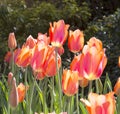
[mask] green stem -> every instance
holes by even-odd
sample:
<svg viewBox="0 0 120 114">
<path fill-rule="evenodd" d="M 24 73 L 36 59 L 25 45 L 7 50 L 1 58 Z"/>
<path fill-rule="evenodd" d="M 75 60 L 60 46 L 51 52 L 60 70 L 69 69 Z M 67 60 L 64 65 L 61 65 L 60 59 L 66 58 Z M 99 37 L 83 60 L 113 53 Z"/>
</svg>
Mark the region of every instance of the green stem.
<svg viewBox="0 0 120 114">
<path fill-rule="evenodd" d="M 76 100 L 77 110 L 77 114 L 79 114 L 79 105 L 78 98 L 79 100 L 78 95 L 78 91 L 76 95 Z"/>
<path fill-rule="evenodd" d="M 82 87 L 81 90 L 81 98 L 85 97 L 84 96 L 84 87 Z"/>
<path fill-rule="evenodd" d="M 29 114 L 31 114 L 31 108 L 33 97 L 35 84 L 36 82 L 34 78 L 33 87 L 32 85 L 32 90 L 30 98 L 30 101 L 28 105 L 29 105 Z"/>
<path fill-rule="evenodd" d="M 72 114 L 72 108 L 71 104 L 72 96 L 68 97 L 68 112 L 67 110 L 68 114 Z M 79 113 L 78 112 L 78 114 L 79 114 Z"/>
<path fill-rule="evenodd" d="M 55 93 L 54 88 L 54 77 L 52 77 L 52 87 L 51 100 L 51 108 L 50 108 L 52 113 L 54 105 L 54 97 L 55 96 L 54 93 L 55 95 L 54 91 Z"/>
<path fill-rule="evenodd" d="M 25 90 L 26 96 L 26 113 L 28 114 L 29 110 L 28 103 L 28 96 L 27 89 Z M 25 85 L 27 88 L 27 70 L 28 70 L 26 66 L 25 73 Z"/>
<path fill-rule="evenodd" d="M 62 110 L 62 96 L 61 83 L 61 79 L 59 73 L 58 62 L 57 58 L 58 50 L 59 49 L 55 48 L 56 56 L 56 64 L 57 72 L 58 82 L 58 86 L 60 98 L 59 100 L 60 102 L 60 109 L 62 112 L 61 108 Z"/>
<path fill-rule="evenodd" d="M 92 92 L 92 79 L 89 83 L 89 93 Z"/>
<path fill-rule="evenodd" d="M 14 52 L 15 51 L 11 50 L 12 56 L 12 66 L 11 64 L 12 68 L 12 72 L 14 75 Z"/>
</svg>

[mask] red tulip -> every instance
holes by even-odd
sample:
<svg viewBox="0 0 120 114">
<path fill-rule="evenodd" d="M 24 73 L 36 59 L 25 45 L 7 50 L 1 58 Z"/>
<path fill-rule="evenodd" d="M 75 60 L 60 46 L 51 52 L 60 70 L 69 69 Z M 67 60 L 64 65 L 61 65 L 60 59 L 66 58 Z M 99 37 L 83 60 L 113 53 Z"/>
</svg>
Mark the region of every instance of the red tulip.
<svg viewBox="0 0 120 114">
<path fill-rule="evenodd" d="M 84 37 L 83 32 L 82 32 L 78 29 L 76 30 L 73 32 L 74 31 L 70 31 L 70 34 L 68 40 L 68 48 L 69 48 L 71 52 L 75 53 L 81 51 L 82 47 L 83 49 L 84 41 Z"/>
<path fill-rule="evenodd" d="M 78 72 L 73 71 L 69 70 L 65 70 L 63 71 L 62 80 L 62 89 L 64 93 L 68 96 L 71 96 L 77 93 L 78 91 Z"/>
<path fill-rule="evenodd" d="M 66 25 L 64 22 L 64 20 L 59 20 L 58 22 L 54 22 L 52 27 L 52 23 L 50 23 L 49 33 L 50 37 L 50 41 L 53 46 L 58 47 L 62 46 L 66 40 L 67 38 L 69 25 Z"/>
<path fill-rule="evenodd" d="M 88 96 L 88 100 L 82 99 L 81 100 L 86 106 L 87 109 L 89 114 L 114 114 L 115 108 L 115 103 L 114 92 L 111 92 L 105 95 L 99 95 L 95 93 L 90 93 Z"/>
</svg>

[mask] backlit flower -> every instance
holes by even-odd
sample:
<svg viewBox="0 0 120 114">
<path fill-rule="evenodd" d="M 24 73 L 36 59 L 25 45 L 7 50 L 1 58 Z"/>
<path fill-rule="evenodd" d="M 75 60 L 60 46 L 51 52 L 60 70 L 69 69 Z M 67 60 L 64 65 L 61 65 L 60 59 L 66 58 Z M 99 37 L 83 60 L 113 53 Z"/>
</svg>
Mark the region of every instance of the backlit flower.
<svg viewBox="0 0 120 114">
<path fill-rule="evenodd" d="M 105 95 L 99 95 L 95 93 L 90 93 L 88 96 L 88 100 L 82 99 L 81 100 L 86 106 L 87 110 L 89 114 L 114 114 L 115 108 L 115 103 L 114 92 L 111 92 Z"/>
<path fill-rule="evenodd" d="M 60 47 L 62 44 L 63 46 L 63 44 L 66 40 L 67 38 L 69 25 L 66 25 L 64 22 L 64 20 L 59 20 L 58 22 L 54 22 L 52 26 L 52 23 L 50 23 L 49 33 L 50 39 L 51 44 L 56 47 Z"/>
<path fill-rule="evenodd" d="M 71 96 L 77 93 L 78 91 L 78 85 L 79 87 L 78 80 L 78 72 L 69 70 L 65 70 L 63 71 L 62 80 L 62 89 L 64 93 L 68 96 Z"/>
<path fill-rule="evenodd" d="M 120 77 L 119 77 L 114 87 L 114 91 L 116 95 L 120 95 Z"/>
<path fill-rule="evenodd" d="M 81 32 L 78 28 L 77 30 L 73 31 L 75 32 L 71 31 L 70 31 L 69 35 L 70 34 L 68 38 L 68 48 L 69 48 L 71 52 L 75 53 L 81 51 L 82 47 L 83 49 L 84 41 L 84 37 L 83 32 Z"/>
</svg>

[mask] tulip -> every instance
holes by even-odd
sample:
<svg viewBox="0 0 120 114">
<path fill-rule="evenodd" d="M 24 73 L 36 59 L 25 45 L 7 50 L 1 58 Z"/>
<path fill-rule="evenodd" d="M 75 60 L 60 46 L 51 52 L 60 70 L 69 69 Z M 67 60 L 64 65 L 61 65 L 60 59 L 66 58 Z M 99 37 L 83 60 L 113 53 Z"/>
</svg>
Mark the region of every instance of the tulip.
<svg viewBox="0 0 120 114">
<path fill-rule="evenodd" d="M 13 77 L 13 73 L 11 72 L 9 72 L 8 77 L 8 86 L 11 86 Z"/>
<path fill-rule="evenodd" d="M 120 68 L 120 57 L 119 55 L 118 61 L 118 65 Z"/>
<path fill-rule="evenodd" d="M 48 51 L 48 47 L 44 44 L 42 44 L 38 43 L 34 48 L 33 53 L 30 64 L 34 72 L 43 72 L 43 67 Z"/>
<path fill-rule="evenodd" d="M 78 72 L 73 71 L 69 70 L 65 70 L 63 71 L 62 80 L 62 89 L 64 93 L 68 96 L 71 96 L 77 93 L 78 91 L 78 84 L 79 86 L 78 81 Z"/>
<path fill-rule="evenodd" d="M 28 45 L 29 49 L 33 49 L 37 42 L 36 38 L 35 40 L 30 34 L 26 41 L 24 45 L 26 48 Z"/>
<path fill-rule="evenodd" d="M 51 44 L 50 43 L 50 38 L 46 36 L 48 35 L 46 34 L 38 33 L 38 35 L 37 42 L 44 43 L 47 45 Z"/>
<path fill-rule="evenodd" d="M 89 93 L 88 98 L 88 100 L 86 100 L 82 98 L 81 100 L 86 106 L 87 110 L 89 114 L 114 114 L 115 108 L 115 103 L 114 92 L 111 92 L 105 95 L 99 95 L 95 93 Z"/>
<path fill-rule="evenodd" d="M 70 70 L 75 71 L 77 71 L 79 74 L 79 80 L 83 79 L 83 77 L 84 77 L 82 73 L 84 72 L 81 71 L 82 69 L 80 65 L 80 61 L 82 60 L 83 56 L 82 54 L 77 55 L 79 56 L 75 56 L 70 65 Z"/>
<path fill-rule="evenodd" d="M 16 41 L 15 34 L 14 33 L 10 33 L 8 39 L 8 47 L 13 50 L 14 49 L 17 47 L 17 42 Z"/>
<path fill-rule="evenodd" d="M 96 47 L 92 46 L 93 47 L 89 47 L 88 45 L 84 46 L 82 54 L 83 56 L 81 60 L 80 61 L 81 72 L 79 73 L 89 80 L 93 80 L 97 79 L 101 76 L 104 69 L 107 63 L 107 58 L 105 54 L 105 50 L 104 49 L 100 51 L 97 50 Z"/>
<path fill-rule="evenodd" d="M 101 40 L 98 39 L 94 37 L 90 38 L 91 39 L 87 42 L 87 46 L 88 45 L 91 47 L 97 47 L 95 48 L 99 51 L 101 51 L 103 48 Z"/>
<path fill-rule="evenodd" d="M 59 62 L 58 63 L 58 70 L 60 68 L 61 64 L 61 59 L 59 55 L 57 57 L 57 61 L 56 60 L 56 56 L 55 52 L 54 47 L 50 46 L 48 46 L 48 52 L 46 56 L 45 62 L 43 67 L 45 72 L 45 75 L 49 77 L 54 76 L 56 75 L 57 71 L 56 62 Z"/>
<path fill-rule="evenodd" d="M 27 88 L 23 83 L 21 83 L 17 86 L 18 98 L 19 103 L 23 101 L 25 97 L 26 91 L 28 90 L 28 86 Z"/>
<path fill-rule="evenodd" d="M 120 95 L 120 77 L 119 77 L 114 87 L 114 91 L 116 95 Z"/>
<path fill-rule="evenodd" d="M 10 106 L 14 108 L 18 105 L 18 94 L 16 86 L 16 79 L 14 77 L 10 82 L 11 82 L 11 86 L 10 90 L 9 99 Z M 8 82 L 9 83 L 9 79 Z"/>
<path fill-rule="evenodd" d="M 83 32 L 82 32 L 78 29 L 76 30 L 73 32 L 74 31 L 70 31 L 70 34 L 68 38 L 68 48 L 69 48 L 71 52 L 76 53 L 80 51 L 81 51 L 82 47 L 83 49 L 84 41 L 84 37 Z"/>
<path fill-rule="evenodd" d="M 54 22 L 52 27 L 52 23 L 50 23 L 49 33 L 50 37 L 50 41 L 53 46 L 58 47 L 62 46 L 66 40 L 67 38 L 69 25 L 66 25 L 64 22 L 64 20 L 59 20 L 58 22 Z"/>
<path fill-rule="evenodd" d="M 19 49 L 16 55 L 15 59 L 15 63 L 20 67 L 27 67 L 30 63 L 32 55 L 32 52 L 28 46 L 24 46 L 20 49 Z"/>
<path fill-rule="evenodd" d="M 75 57 L 71 63 L 70 68 L 71 69 L 79 72 L 79 78 L 85 77 L 85 78 L 89 80 L 93 80 L 97 79 L 101 76 L 104 69 L 107 63 L 107 58 L 105 54 L 105 50 L 103 49 L 100 51 L 99 52 L 95 46 L 90 47 L 89 45 L 85 45 L 83 49 L 81 54 L 77 56 L 75 56 Z"/>
</svg>

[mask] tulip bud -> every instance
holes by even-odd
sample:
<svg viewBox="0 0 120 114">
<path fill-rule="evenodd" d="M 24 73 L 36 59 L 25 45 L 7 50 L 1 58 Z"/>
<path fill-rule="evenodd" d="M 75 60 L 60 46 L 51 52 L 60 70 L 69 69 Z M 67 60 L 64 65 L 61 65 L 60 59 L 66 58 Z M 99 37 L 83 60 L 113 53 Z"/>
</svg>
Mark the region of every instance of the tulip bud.
<svg viewBox="0 0 120 114">
<path fill-rule="evenodd" d="M 18 94 L 16 86 L 16 80 L 17 79 L 13 78 L 12 82 L 11 85 L 12 83 L 10 92 L 9 97 L 9 102 L 11 107 L 15 108 L 18 104 Z"/>
<path fill-rule="evenodd" d="M 16 39 L 14 33 L 10 33 L 8 39 L 8 47 L 11 49 L 15 49 L 17 45 Z"/>
</svg>

